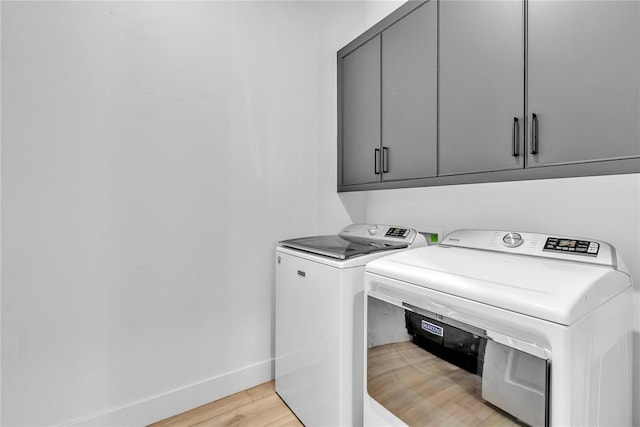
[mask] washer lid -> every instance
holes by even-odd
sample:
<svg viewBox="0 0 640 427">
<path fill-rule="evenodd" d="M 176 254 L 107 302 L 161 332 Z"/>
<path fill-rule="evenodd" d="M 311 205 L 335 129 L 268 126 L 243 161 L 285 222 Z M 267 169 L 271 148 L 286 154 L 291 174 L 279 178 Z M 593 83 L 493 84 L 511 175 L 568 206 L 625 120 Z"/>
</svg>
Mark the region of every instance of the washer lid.
<svg viewBox="0 0 640 427">
<path fill-rule="evenodd" d="M 570 325 L 609 299 L 632 286 L 628 274 L 606 266 L 524 255 L 515 255 L 501 252 L 446 246 L 432 246 L 405 251 L 375 260 L 367 264 L 366 271 L 383 277 L 378 279 L 390 286 L 394 283 L 383 278 L 393 279 L 560 324 Z"/>
<path fill-rule="evenodd" d="M 319 236 L 312 236 L 280 241 L 280 245 L 310 253 L 317 254 L 343 260 L 357 256 L 381 251 L 404 248 L 408 247 L 408 243 L 393 243 L 383 242 L 379 240 L 370 240 L 352 237 L 333 235 L 323 235 Z"/>
</svg>

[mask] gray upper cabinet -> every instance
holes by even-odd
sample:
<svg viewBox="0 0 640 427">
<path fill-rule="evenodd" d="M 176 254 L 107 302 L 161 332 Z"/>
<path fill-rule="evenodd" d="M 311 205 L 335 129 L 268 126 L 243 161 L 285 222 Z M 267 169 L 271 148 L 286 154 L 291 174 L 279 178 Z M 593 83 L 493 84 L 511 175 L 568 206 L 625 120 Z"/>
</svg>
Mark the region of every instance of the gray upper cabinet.
<svg viewBox="0 0 640 427">
<path fill-rule="evenodd" d="M 433 0 L 407 2 L 338 52 L 338 191 L 345 191 L 629 173 L 640 173 L 640 0 Z"/>
<path fill-rule="evenodd" d="M 529 0 L 528 5 L 528 108 L 530 124 L 528 166 L 532 167 L 623 158 L 640 155 L 640 1 L 539 1 Z M 532 150 L 538 154 L 530 154 Z"/>
<path fill-rule="evenodd" d="M 436 176 L 437 171 L 437 65 L 437 10 L 435 1 L 425 4 L 382 32 L 382 140 L 383 180 L 407 179 Z"/>
<path fill-rule="evenodd" d="M 378 166 L 373 162 L 378 162 L 380 152 L 380 36 L 376 36 L 347 55 L 342 60 L 342 137 L 344 142 L 342 146 L 342 182 L 346 185 L 379 181 Z"/>
<path fill-rule="evenodd" d="M 396 11 L 394 18 L 358 39 L 338 52 L 339 109 L 339 185 L 346 186 L 366 183 L 436 176 L 437 116 L 437 4 L 433 2 L 410 2 Z"/>
<path fill-rule="evenodd" d="M 523 26 L 524 6 L 522 2 L 512 1 L 476 1 L 440 0 L 440 39 L 439 170 L 441 175 L 504 170 L 522 168 L 524 164 L 523 138 L 524 134 L 524 30 Z"/>
</svg>

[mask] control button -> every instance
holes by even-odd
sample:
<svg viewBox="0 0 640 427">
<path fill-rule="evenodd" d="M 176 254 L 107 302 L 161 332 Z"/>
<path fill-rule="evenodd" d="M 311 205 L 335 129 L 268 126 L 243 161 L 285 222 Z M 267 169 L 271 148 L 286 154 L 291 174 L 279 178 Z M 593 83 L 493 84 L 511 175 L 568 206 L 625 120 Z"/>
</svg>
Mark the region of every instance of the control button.
<svg viewBox="0 0 640 427">
<path fill-rule="evenodd" d="M 514 248 L 521 245 L 524 241 L 521 235 L 517 233 L 507 233 L 507 234 L 503 236 L 503 242 L 506 246 L 510 248 Z"/>
<path fill-rule="evenodd" d="M 596 247 L 588 247 L 590 248 L 586 251 L 589 253 L 596 254 L 598 252 L 598 248 Z"/>
<path fill-rule="evenodd" d="M 377 225 L 371 225 L 368 230 L 369 234 L 373 235 L 377 234 L 377 233 L 379 229 Z"/>
</svg>

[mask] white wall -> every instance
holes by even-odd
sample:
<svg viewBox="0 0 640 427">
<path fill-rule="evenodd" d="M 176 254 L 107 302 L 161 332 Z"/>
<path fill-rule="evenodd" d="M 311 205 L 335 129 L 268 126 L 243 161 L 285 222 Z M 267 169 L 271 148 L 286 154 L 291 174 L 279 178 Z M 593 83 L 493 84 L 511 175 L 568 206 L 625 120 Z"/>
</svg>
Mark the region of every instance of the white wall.
<svg viewBox="0 0 640 427">
<path fill-rule="evenodd" d="M 370 0 L 365 2 L 365 11 L 364 9 L 365 17 L 366 27 L 369 28 L 381 20 L 405 2 L 405 0 Z"/>
<path fill-rule="evenodd" d="M 638 314 L 640 306 L 640 197 L 640 174 L 625 175 L 463 185 L 365 192 L 366 222 L 409 225 L 423 231 L 442 230 L 446 233 L 459 228 L 478 228 L 536 232 L 601 239 L 613 244 L 625 260 L 636 286 L 635 342 L 634 369 L 634 402 L 640 401 L 640 319 Z M 635 404 L 634 425 L 640 425 L 640 405 Z"/>
<path fill-rule="evenodd" d="M 295 236 L 335 232 L 351 221 L 346 206 L 362 215 L 362 197 L 336 194 L 336 51 L 366 28 L 362 3 L 336 2 L 2 2 L 2 425 L 51 425 L 68 423 L 141 425 L 272 378 L 274 281 L 271 256 L 277 240 Z"/>
</svg>

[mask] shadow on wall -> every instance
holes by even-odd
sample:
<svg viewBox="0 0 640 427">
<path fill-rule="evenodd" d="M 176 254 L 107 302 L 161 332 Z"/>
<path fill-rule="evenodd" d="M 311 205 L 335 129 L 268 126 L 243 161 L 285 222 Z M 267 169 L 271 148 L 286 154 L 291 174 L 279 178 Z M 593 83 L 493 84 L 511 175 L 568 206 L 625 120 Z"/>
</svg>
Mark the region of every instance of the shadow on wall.
<svg viewBox="0 0 640 427">
<path fill-rule="evenodd" d="M 351 219 L 352 223 L 364 223 L 366 218 L 366 192 L 348 192 L 346 193 L 338 193 L 339 196 L 348 214 Z"/>
</svg>

